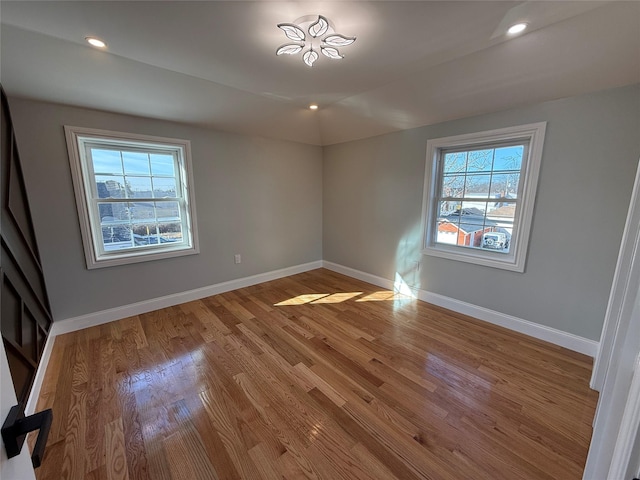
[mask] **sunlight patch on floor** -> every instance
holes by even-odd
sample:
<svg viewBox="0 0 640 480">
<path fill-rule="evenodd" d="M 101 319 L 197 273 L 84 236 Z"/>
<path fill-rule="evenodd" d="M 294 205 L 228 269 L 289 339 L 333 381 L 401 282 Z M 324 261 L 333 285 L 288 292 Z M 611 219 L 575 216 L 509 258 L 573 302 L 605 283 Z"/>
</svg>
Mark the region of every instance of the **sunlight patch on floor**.
<svg viewBox="0 0 640 480">
<path fill-rule="evenodd" d="M 274 306 L 302 305 L 308 303 L 318 300 L 322 298 L 331 295 L 328 293 L 321 294 L 306 294 L 300 295 L 278 303 L 274 304 Z"/>
<path fill-rule="evenodd" d="M 352 300 L 356 302 L 383 301 L 404 301 L 397 306 L 401 307 L 405 300 L 414 300 L 416 297 L 412 289 L 397 272 L 394 284 L 394 290 L 382 290 L 366 294 L 360 291 L 354 292 L 314 293 L 303 294 L 274 304 L 274 306 L 291 306 L 309 304 L 332 304 L 341 303 Z"/>
<path fill-rule="evenodd" d="M 311 302 L 311 303 L 315 304 L 324 303 L 340 303 L 353 298 L 359 296 L 363 294 L 363 292 L 345 292 L 343 293 L 336 293 Z"/>
<path fill-rule="evenodd" d="M 395 292 L 388 290 L 382 291 L 374 292 L 361 298 L 356 300 L 356 302 L 381 301 L 386 301 L 395 300 L 396 294 Z"/>
<path fill-rule="evenodd" d="M 327 304 L 340 303 L 355 299 L 356 302 L 383 301 L 409 300 L 415 297 L 412 295 L 408 295 L 404 293 L 387 290 L 370 293 L 358 299 L 364 292 L 347 292 L 312 294 L 303 294 L 274 304 L 274 306 L 291 306 L 309 304 Z"/>
</svg>

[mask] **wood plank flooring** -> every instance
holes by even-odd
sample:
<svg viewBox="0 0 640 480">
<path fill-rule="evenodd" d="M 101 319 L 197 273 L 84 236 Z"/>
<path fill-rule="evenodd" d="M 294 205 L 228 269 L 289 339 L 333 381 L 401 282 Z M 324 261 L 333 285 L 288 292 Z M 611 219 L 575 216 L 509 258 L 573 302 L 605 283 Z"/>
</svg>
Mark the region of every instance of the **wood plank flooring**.
<svg viewBox="0 0 640 480">
<path fill-rule="evenodd" d="M 598 394 L 587 387 L 592 365 L 588 357 L 381 289 L 323 268 L 57 337 L 37 408 L 53 408 L 54 420 L 42 466 L 37 471 L 37 479 L 150 479 L 154 480 L 275 479 L 381 480 L 450 479 L 581 479 Z"/>
</svg>

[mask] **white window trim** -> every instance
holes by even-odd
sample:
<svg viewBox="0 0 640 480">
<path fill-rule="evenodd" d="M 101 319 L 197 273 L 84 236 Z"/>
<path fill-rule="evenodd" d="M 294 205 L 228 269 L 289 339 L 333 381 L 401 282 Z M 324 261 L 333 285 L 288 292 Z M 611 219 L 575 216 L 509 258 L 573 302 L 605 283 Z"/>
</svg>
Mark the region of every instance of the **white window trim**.
<svg viewBox="0 0 640 480">
<path fill-rule="evenodd" d="M 90 269 L 128 264 L 187 255 L 198 254 L 199 250 L 196 216 L 194 186 L 194 182 L 191 164 L 191 148 L 188 140 L 143 135 L 71 126 L 64 126 L 66 140 L 74 190 L 87 268 Z M 124 144 L 128 142 L 153 145 L 165 145 L 179 148 L 182 152 L 182 159 L 183 165 L 181 177 L 187 184 L 185 200 L 187 202 L 186 211 L 188 216 L 187 223 L 190 227 L 190 232 L 185 232 L 188 236 L 187 245 L 182 244 L 179 248 L 163 247 L 160 252 L 156 249 L 120 252 L 99 255 L 95 237 L 91 229 L 92 221 L 92 216 L 89 204 L 91 192 L 86 189 L 94 180 L 87 176 L 87 170 L 83 165 L 79 143 L 84 138 L 105 139 Z"/>
<path fill-rule="evenodd" d="M 531 124 L 428 140 L 422 214 L 423 254 L 519 272 L 524 272 L 526 260 L 534 207 L 546 127 L 546 121 Z M 452 245 L 439 244 L 435 242 L 437 210 L 438 180 L 438 157 L 442 149 L 477 145 L 515 140 L 524 140 L 529 142 L 527 158 L 522 159 L 524 166 L 520 174 L 524 176 L 522 191 L 518 195 L 521 200 L 514 221 L 514 232 L 510 246 L 510 251 L 506 254 L 477 249 L 463 248 Z"/>
</svg>

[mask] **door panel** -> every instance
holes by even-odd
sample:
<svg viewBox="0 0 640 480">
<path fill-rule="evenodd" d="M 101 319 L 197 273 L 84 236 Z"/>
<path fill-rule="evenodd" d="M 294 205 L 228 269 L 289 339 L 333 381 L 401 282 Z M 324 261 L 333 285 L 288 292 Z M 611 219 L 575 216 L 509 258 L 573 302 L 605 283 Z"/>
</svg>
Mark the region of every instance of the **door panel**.
<svg viewBox="0 0 640 480">
<path fill-rule="evenodd" d="M 11 375 L 18 402 L 26 402 L 52 321 L 49 304 L 24 182 L 17 145 L 10 116 L 7 98 L 2 90 L 1 149 L 1 170 L 0 197 L 1 209 L 0 238 L 1 242 L 0 265 L 0 298 L 1 316 L 0 329 Z"/>
<path fill-rule="evenodd" d="M 9 480 L 13 479 L 26 480 L 35 480 L 34 470 L 30 458 L 30 453 L 28 448 L 23 448 L 19 456 L 14 458 L 8 459 L 4 448 L 0 448 L 0 478 Z M 9 413 L 10 409 L 18 402 L 12 388 L 12 384 L 11 377 L 5 354 L 5 349 L 0 341 L 0 418 L 5 419 Z"/>
</svg>

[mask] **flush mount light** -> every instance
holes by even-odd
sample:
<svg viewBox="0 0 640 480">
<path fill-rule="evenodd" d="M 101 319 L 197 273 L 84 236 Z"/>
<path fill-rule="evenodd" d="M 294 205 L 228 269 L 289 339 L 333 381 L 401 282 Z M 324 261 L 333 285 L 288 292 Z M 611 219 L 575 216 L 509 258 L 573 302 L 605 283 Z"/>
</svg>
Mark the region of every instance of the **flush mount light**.
<svg viewBox="0 0 640 480">
<path fill-rule="evenodd" d="M 303 17 L 297 23 L 281 23 L 276 26 L 282 30 L 287 38 L 295 42 L 282 45 L 276 51 L 276 55 L 291 55 L 299 53 L 303 51 L 302 56 L 303 62 L 310 67 L 312 66 L 319 57 L 318 51 L 330 59 L 340 59 L 344 57 L 340 52 L 337 47 L 343 47 L 348 46 L 355 42 L 356 37 L 349 37 L 336 33 L 333 29 L 328 19 L 322 15 Z"/>
<path fill-rule="evenodd" d="M 514 35 L 522 32 L 528 27 L 528 23 L 519 23 L 512 25 L 506 32 L 510 35 Z"/>
<path fill-rule="evenodd" d="M 310 49 L 303 53 L 303 60 L 305 64 L 306 64 L 310 67 L 312 67 L 314 62 L 318 59 L 318 52 L 314 51 L 312 47 L 310 47 Z"/>
<path fill-rule="evenodd" d="M 85 40 L 91 45 L 98 48 L 106 48 L 106 43 L 98 38 L 94 37 L 85 37 Z"/>
<path fill-rule="evenodd" d="M 311 104 L 310 106 L 309 104 L 309 109 L 313 110 L 317 110 L 319 108 L 317 104 Z"/>
</svg>

